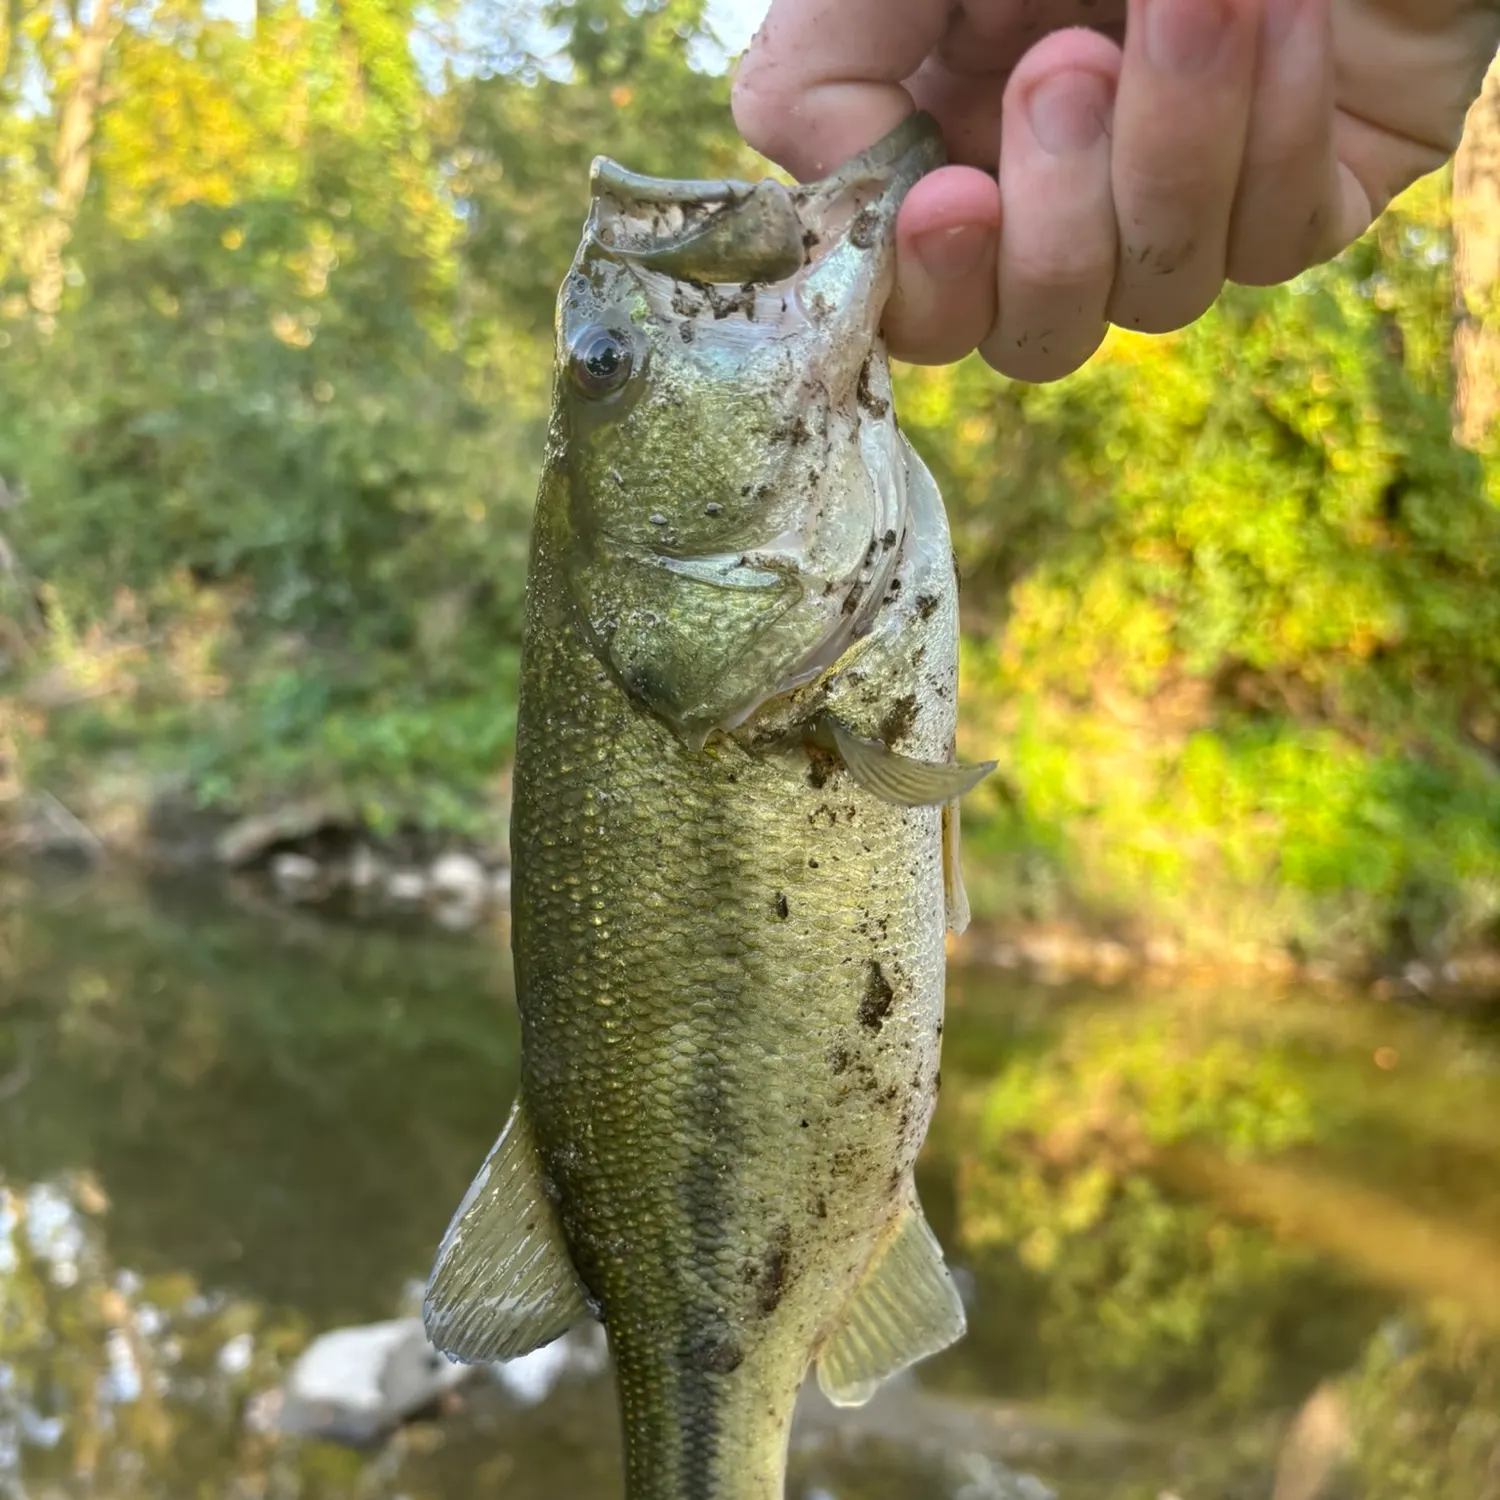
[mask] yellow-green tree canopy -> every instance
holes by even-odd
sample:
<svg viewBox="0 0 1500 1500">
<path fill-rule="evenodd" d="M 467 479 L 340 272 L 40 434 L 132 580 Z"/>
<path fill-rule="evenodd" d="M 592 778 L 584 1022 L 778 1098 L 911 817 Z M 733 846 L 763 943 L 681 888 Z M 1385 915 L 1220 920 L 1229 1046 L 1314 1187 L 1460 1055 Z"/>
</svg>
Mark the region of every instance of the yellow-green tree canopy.
<svg viewBox="0 0 1500 1500">
<path fill-rule="evenodd" d="M 65 790 L 115 757 L 177 779 L 202 801 L 246 808 L 308 792 L 334 794 L 367 823 L 475 831 L 485 827 L 509 752 L 528 519 L 549 389 L 551 305 L 585 210 L 588 163 L 601 150 L 647 172 L 760 172 L 729 124 L 725 62 L 694 0 L 609 0 L 455 7 L 386 0 L 264 0 L 251 14 L 186 0 L 80 11 L 16 2 L 7 14 L 0 108 L 0 495 L 0 657 L 8 698 L 0 743 L 21 746 L 29 782 Z M 1190 940 L 1436 956 L 1493 939 L 1500 916 L 1500 474 L 1484 437 L 1453 443 L 1452 219 L 1444 180 L 1422 184 L 1341 260 L 1272 293 L 1231 292 L 1211 316 L 1171 339 L 1116 335 L 1082 374 L 1054 388 L 1006 384 L 977 363 L 900 374 L 899 412 L 947 495 L 966 581 L 966 739 L 1002 760 L 1003 786 L 979 795 L 966 825 L 980 911 L 1176 929 Z M 1468 288 L 1469 326 L 1489 304 Z"/>
</svg>

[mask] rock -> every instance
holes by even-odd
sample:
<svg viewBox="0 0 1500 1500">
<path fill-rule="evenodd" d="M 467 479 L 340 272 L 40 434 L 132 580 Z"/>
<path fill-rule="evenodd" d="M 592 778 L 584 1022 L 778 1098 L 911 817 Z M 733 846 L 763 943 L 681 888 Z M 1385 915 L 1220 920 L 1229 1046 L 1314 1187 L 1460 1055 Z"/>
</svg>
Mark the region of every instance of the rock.
<svg viewBox="0 0 1500 1500">
<path fill-rule="evenodd" d="M 1273 1500 L 1319 1500 L 1328 1494 L 1335 1477 L 1353 1452 L 1352 1422 L 1347 1397 L 1338 1384 L 1324 1380 L 1306 1400 L 1290 1426 L 1278 1456 L 1277 1473 Z"/>
<path fill-rule="evenodd" d="M 451 931 L 464 931 L 476 926 L 483 914 L 483 906 L 479 900 L 467 898 L 451 899 L 438 901 L 433 910 L 433 917 L 440 926 Z"/>
<path fill-rule="evenodd" d="M 12 804 L 18 832 L 14 839 L 21 849 L 44 856 L 59 856 L 71 862 L 92 863 L 104 853 L 102 841 L 91 829 L 57 798 L 45 791 L 20 797 Z"/>
<path fill-rule="evenodd" d="M 238 820 L 222 833 L 216 842 L 215 853 L 221 863 L 238 868 L 254 862 L 275 844 L 302 841 L 330 825 L 339 825 L 344 821 L 335 807 L 325 799 L 310 799 L 290 804 Z"/>
<path fill-rule="evenodd" d="M 282 1431 L 360 1446 L 372 1443 L 474 1375 L 473 1367 L 452 1364 L 428 1342 L 419 1318 L 407 1318 L 335 1330 L 316 1339 L 304 1352 L 288 1376 L 275 1422 Z"/>
<path fill-rule="evenodd" d="M 1432 969 L 1428 964 L 1418 961 L 1407 963 L 1403 971 L 1403 978 L 1407 984 L 1420 993 L 1426 994 L 1432 990 L 1436 977 Z"/>
<path fill-rule="evenodd" d="M 1134 967 L 1134 956 L 1129 948 L 1118 942 L 1105 940 L 1096 944 L 1093 951 L 1093 971 L 1096 977 L 1107 980 L 1121 978 Z"/>
<path fill-rule="evenodd" d="M 521 1405 L 532 1406 L 541 1403 L 565 1376 L 572 1374 L 590 1376 L 602 1373 L 608 1366 L 607 1342 L 602 1324 L 585 1323 L 554 1342 L 516 1359 L 494 1363 L 489 1367 L 496 1381 Z"/>
<path fill-rule="evenodd" d="M 431 867 L 428 878 L 434 902 L 434 914 L 439 924 L 451 930 L 464 930 L 477 924 L 482 915 L 489 892 L 489 878 L 481 862 L 470 854 L 451 851 L 440 856 Z"/>
<path fill-rule="evenodd" d="M 390 871 L 386 878 L 385 887 L 386 893 L 392 901 L 405 904 L 413 904 L 423 900 L 428 891 L 428 879 L 422 871 L 413 869 L 399 869 Z"/>
<path fill-rule="evenodd" d="M 323 882 L 323 868 L 316 860 L 307 855 L 290 851 L 281 851 L 273 857 L 270 867 L 271 879 L 278 893 L 290 900 L 306 900 L 315 898 L 320 893 Z"/>
<path fill-rule="evenodd" d="M 1043 932 L 1022 934 L 1019 945 L 1023 959 L 1031 966 L 1042 969 L 1062 968 L 1063 964 L 1064 949 L 1063 942 L 1055 932 Z"/>
<path fill-rule="evenodd" d="M 949 1457 L 948 1464 L 953 1500 L 1057 1500 L 1056 1494 L 1033 1475 L 1016 1473 L 991 1459 L 972 1453 Z"/>
<path fill-rule="evenodd" d="M 1149 940 L 1144 947 L 1146 961 L 1151 967 L 1171 969 L 1179 966 L 1182 960 L 1182 952 L 1179 944 L 1172 937 L 1158 936 Z"/>
<path fill-rule="evenodd" d="M 91 772 L 83 797 L 83 806 L 73 809 L 106 849 L 136 854 L 146 851 L 148 846 L 149 812 L 161 778 L 154 778 L 126 755 L 117 753 L 105 757 Z"/>
<path fill-rule="evenodd" d="M 367 891 L 377 883 L 384 871 L 384 865 L 366 844 L 360 842 L 354 848 L 350 857 L 347 876 L 349 886 L 356 891 Z"/>
<path fill-rule="evenodd" d="M 1443 976 L 1446 982 L 1455 987 L 1488 990 L 1500 989 L 1500 954 L 1480 952 L 1462 955 L 1447 962 L 1443 968 Z"/>
<path fill-rule="evenodd" d="M 447 852 L 437 858 L 429 873 L 431 889 L 438 898 L 454 898 L 482 902 L 487 891 L 488 881 L 483 865 L 471 855 L 457 852 Z"/>
</svg>

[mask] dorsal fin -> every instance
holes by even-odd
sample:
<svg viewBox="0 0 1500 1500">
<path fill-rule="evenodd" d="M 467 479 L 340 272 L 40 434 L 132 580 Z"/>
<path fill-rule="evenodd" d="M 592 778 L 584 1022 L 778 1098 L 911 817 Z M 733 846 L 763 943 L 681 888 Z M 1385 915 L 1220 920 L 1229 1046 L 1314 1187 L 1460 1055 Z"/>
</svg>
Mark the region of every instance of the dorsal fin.
<svg viewBox="0 0 1500 1500">
<path fill-rule="evenodd" d="M 454 1215 L 437 1254 L 424 1301 L 423 1319 L 431 1342 L 454 1361 L 478 1363 L 520 1356 L 556 1339 L 590 1314 L 586 1293 L 571 1263 L 556 1210 L 543 1189 L 541 1169 L 522 1100 L 518 1100 L 504 1129 Z"/>
<path fill-rule="evenodd" d="M 839 1406 L 858 1406 L 868 1401 L 883 1381 L 911 1364 L 945 1349 L 964 1334 L 966 1321 L 962 1302 L 936 1239 L 913 1195 L 885 1244 L 878 1250 L 838 1325 L 818 1355 L 818 1382 L 828 1399 Z"/>
</svg>

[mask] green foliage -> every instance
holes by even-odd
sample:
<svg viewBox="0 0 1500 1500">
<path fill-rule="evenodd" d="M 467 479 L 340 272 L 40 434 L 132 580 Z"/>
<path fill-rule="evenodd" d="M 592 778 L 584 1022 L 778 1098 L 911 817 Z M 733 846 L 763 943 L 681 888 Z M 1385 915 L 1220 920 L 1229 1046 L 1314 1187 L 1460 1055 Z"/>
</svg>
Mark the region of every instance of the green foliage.
<svg viewBox="0 0 1500 1500">
<path fill-rule="evenodd" d="M 441 346 L 418 321 L 426 269 L 393 232 L 311 213 L 307 205 L 272 201 L 180 209 L 167 232 L 125 243 L 51 341 L 18 332 L 6 374 L 18 419 L 0 437 L 0 472 L 25 475 L 31 493 L 56 499 L 24 508 L 17 544 L 30 569 L 48 582 L 48 606 L 79 630 L 128 628 L 148 649 L 178 622 L 192 594 L 237 602 L 201 671 L 175 673 L 182 695 L 202 694 L 197 711 L 176 714 L 206 788 L 248 801 L 298 779 L 341 784 L 378 801 L 408 799 L 426 786 L 464 790 L 502 765 L 509 736 L 528 500 L 520 456 L 534 432 L 495 427 L 467 392 L 462 356 Z M 144 707 L 139 692 L 112 695 L 92 711 L 128 743 Z M 321 248 L 339 267 L 316 298 L 306 290 Z M 20 396 L 45 380 L 60 396 L 39 410 Z M 171 695 L 158 661 L 156 688 Z M 468 742 L 448 748 L 450 727 Z M 343 184 L 325 183 L 336 205 Z"/>
<path fill-rule="evenodd" d="M 701 36 L 702 0 L 658 0 L 654 3 L 622 5 L 620 0 L 577 0 L 545 7 L 546 17 L 566 31 L 564 78 L 543 75 L 528 84 L 500 76 L 456 88 L 441 110 L 454 169 L 453 188 L 468 209 L 465 261 L 475 281 L 493 289 L 493 316 L 550 341 L 556 289 L 576 250 L 586 201 L 589 165 L 597 154 L 606 153 L 634 170 L 670 176 L 761 176 L 767 167 L 734 134 L 728 111 L 728 80 L 722 75 L 697 72 L 688 63 L 689 42 Z"/>
<path fill-rule="evenodd" d="M 947 493 L 982 635 L 970 642 L 965 690 L 975 748 L 1002 754 L 1020 809 L 995 799 L 970 824 L 992 856 L 1026 846 L 1043 853 L 1084 907 L 1172 926 L 1213 943 L 1243 937 L 1321 950 L 1409 945 L 1435 952 L 1490 935 L 1500 887 L 1500 591 L 1500 524 L 1485 463 L 1452 445 L 1448 409 L 1445 202 L 1431 182 L 1340 261 L 1277 293 L 1229 292 L 1213 314 L 1172 340 L 1116 335 L 1085 372 L 1058 387 L 1007 387 L 996 400 L 976 364 L 905 376 L 903 412 Z"/>
<path fill-rule="evenodd" d="M 111 53 L 89 192 L 71 232 L 67 297 L 55 329 L 26 312 L 26 245 L 46 204 L 55 111 L 68 83 L 63 18 L 35 11 L 20 44 L 49 108 L 0 101 L 0 152 L 11 166 L 0 232 L 0 476 L 31 499 L 0 523 L 21 570 L 0 570 L 1 654 L 28 707 L 0 709 L 0 746 L 19 738 L 32 780 L 64 790 L 115 751 L 186 776 L 204 801 L 250 805 L 300 792 L 335 793 L 368 820 L 480 831 L 492 818 L 511 739 L 528 519 L 549 396 L 553 292 L 577 242 L 591 157 L 601 149 L 646 172 L 752 175 L 762 169 L 734 134 L 697 0 L 580 0 L 499 7 L 479 30 L 460 9 L 390 0 L 262 6 L 252 36 L 182 0 L 131 9 Z M 899 372 L 900 412 L 947 496 L 966 579 L 965 737 L 974 752 L 1001 755 L 1006 786 L 981 788 L 965 826 L 979 913 L 1166 929 L 1211 952 L 1246 942 L 1320 955 L 1443 956 L 1500 934 L 1500 458 L 1459 451 L 1449 437 L 1449 225 L 1443 182 L 1430 180 L 1339 261 L 1278 292 L 1230 291 L 1211 315 L 1172 339 L 1114 335 L 1085 372 L 1050 388 L 1002 383 L 980 364 Z"/>
<path fill-rule="evenodd" d="M 119 44 L 122 103 L 102 121 L 96 189 L 72 234 L 79 283 L 55 333 L 33 324 L 13 296 L 0 387 L 0 473 L 32 494 L 11 540 L 43 591 L 55 701 L 87 700 L 53 716 L 32 752 L 32 774 L 64 778 L 108 750 L 143 744 L 158 763 L 188 774 L 203 801 L 247 805 L 303 791 L 333 792 L 377 829 L 406 821 L 479 833 L 511 746 L 528 521 L 549 392 L 551 305 L 586 205 L 588 163 L 601 142 L 666 169 L 674 138 L 729 140 L 723 78 L 694 74 L 683 63 L 697 8 L 582 6 L 564 11 L 574 81 L 473 78 L 430 96 L 417 87 L 403 11 L 367 5 L 279 15 L 253 39 L 182 9 L 153 12 Z M 305 118 L 287 125 L 286 94 L 301 95 Z M 178 45 L 185 29 L 204 44 L 190 63 Z M 219 128 L 205 140 L 193 119 L 205 110 Z M 652 108 L 651 93 L 672 94 L 672 109 Z"/>
</svg>

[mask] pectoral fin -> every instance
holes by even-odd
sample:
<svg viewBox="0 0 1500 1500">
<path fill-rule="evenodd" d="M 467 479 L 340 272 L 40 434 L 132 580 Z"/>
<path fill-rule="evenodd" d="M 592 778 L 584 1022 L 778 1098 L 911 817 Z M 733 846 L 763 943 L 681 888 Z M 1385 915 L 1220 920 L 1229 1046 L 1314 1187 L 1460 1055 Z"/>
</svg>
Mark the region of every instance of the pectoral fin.
<svg viewBox="0 0 1500 1500">
<path fill-rule="evenodd" d="M 947 928 L 956 934 L 961 934 L 967 929 L 970 919 L 970 909 L 961 869 L 960 828 L 960 808 L 958 800 L 944 804 L 942 815 L 943 868 L 946 903 Z"/>
<path fill-rule="evenodd" d="M 939 1245 L 913 1197 L 885 1246 L 878 1252 L 837 1327 L 821 1351 L 817 1364 L 819 1384 L 828 1399 L 838 1406 L 859 1406 L 868 1401 L 883 1381 L 904 1368 L 949 1346 L 964 1334 L 966 1321 L 963 1306 Z"/>
<path fill-rule="evenodd" d="M 964 796 L 997 766 L 994 761 L 972 766 L 916 760 L 889 749 L 879 742 L 855 735 L 835 719 L 828 719 L 836 748 L 855 782 L 873 795 L 890 804 L 906 807 L 935 806 Z"/>
<path fill-rule="evenodd" d="M 585 1292 L 571 1263 L 555 1209 L 543 1190 L 540 1166 L 522 1102 L 518 1101 L 506 1126 L 458 1208 L 439 1249 L 428 1284 L 422 1315 L 431 1343 L 455 1361 L 477 1363 L 517 1357 L 550 1342 L 590 1314 Z"/>
</svg>

